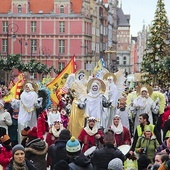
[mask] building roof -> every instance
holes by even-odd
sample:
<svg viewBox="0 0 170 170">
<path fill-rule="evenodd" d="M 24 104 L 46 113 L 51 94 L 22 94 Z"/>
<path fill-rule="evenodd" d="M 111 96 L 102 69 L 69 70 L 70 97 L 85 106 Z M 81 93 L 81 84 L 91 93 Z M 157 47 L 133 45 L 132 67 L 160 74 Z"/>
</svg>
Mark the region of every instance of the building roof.
<svg viewBox="0 0 170 170">
<path fill-rule="evenodd" d="M 40 13 L 47 14 L 52 13 L 50 12 L 54 10 L 54 0 L 30 0 L 29 2 L 30 6 L 29 7 L 31 12 L 34 14 Z M 3 14 L 9 13 L 9 12 L 11 9 L 12 0 L 0 0 L 0 13 Z M 71 5 L 72 3 L 71 7 L 74 14 L 79 14 L 81 13 L 82 5 L 82 0 L 71 0 Z"/>
<path fill-rule="evenodd" d="M 49 13 L 54 10 L 54 0 L 30 0 L 30 11 L 33 13 Z"/>
<path fill-rule="evenodd" d="M 125 15 L 122 9 L 123 8 L 117 8 L 118 23 L 118 27 L 122 26 L 123 27 L 129 27 L 130 26 L 129 22 L 130 18 L 130 15 Z"/>
<path fill-rule="evenodd" d="M 73 13 L 77 14 L 81 13 L 82 5 L 82 0 L 71 0 L 71 6 Z"/>
<path fill-rule="evenodd" d="M 0 13 L 8 13 L 11 9 L 11 1 L 13 0 L 0 0 Z"/>
</svg>

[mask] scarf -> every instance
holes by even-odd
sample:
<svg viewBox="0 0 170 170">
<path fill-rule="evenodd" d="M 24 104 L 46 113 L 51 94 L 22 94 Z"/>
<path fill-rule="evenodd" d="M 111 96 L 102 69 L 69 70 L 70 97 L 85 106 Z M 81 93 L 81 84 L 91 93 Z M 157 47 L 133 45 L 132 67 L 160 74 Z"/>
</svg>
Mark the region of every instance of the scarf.
<svg viewBox="0 0 170 170">
<path fill-rule="evenodd" d="M 28 170 L 27 165 L 26 167 L 26 162 L 25 161 L 22 163 L 18 164 L 18 163 L 14 161 L 13 164 L 13 166 L 14 170 Z"/>
<path fill-rule="evenodd" d="M 60 129 L 57 130 L 54 126 L 52 126 L 51 131 L 54 137 L 55 136 L 57 139 L 59 136 L 60 132 L 64 129 L 62 125 L 60 125 Z"/>
<path fill-rule="evenodd" d="M 91 136 L 95 135 L 98 131 L 96 124 L 95 124 L 93 128 L 92 129 L 87 125 L 84 129 L 89 136 Z"/>
<path fill-rule="evenodd" d="M 116 134 L 121 134 L 123 131 L 123 127 L 122 123 L 119 122 L 119 125 L 117 127 L 113 124 L 111 127 L 111 128 L 114 132 Z"/>
</svg>

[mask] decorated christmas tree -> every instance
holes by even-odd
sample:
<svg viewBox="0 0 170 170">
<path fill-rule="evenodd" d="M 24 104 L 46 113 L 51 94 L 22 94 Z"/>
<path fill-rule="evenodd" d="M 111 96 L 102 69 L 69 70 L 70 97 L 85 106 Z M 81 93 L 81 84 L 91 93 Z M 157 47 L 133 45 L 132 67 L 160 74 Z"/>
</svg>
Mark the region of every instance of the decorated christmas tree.
<svg viewBox="0 0 170 170">
<path fill-rule="evenodd" d="M 168 58 L 168 54 L 170 57 L 169 51 L 168 51 L 170 47 L 170 29 L 169 22 L 167 16 L 167 14 L 165 8 L 164 0 L 158 0 L 154 19 L 151 26 L 147 39 L 145 52 L 143 58 L 141 71 L 143 72 L 147 72 L 148 73 L 144 76 L 145 78 L 145 82 L 153 84 L 151 85 L 156 85 L 166 86 L 170 81 L 170 74 L 168 66 L 170 61 Z"/>
</svg>

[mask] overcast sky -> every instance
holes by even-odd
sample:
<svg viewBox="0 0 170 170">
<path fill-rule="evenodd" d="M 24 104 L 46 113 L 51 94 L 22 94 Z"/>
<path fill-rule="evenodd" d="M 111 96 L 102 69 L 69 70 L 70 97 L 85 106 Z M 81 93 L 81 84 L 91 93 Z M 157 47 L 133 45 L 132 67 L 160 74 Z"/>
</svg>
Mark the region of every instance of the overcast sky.
<svg viewBox="0 0 170 170">
<path fill-rule="evenodd" d="M 131 35 L 136 36 L 138 32 L 142 30 L 143 24 L 144 22 L 146 26 L 149 25 L 154 18 L 156 9 L 157 1 L 158 0 L 120 0 L 118 1 L 122 1 L 122 7 L 124 14 L 130 14 L 131 16 L 130 25 L 131 23 Z M 170 21 L 170 0 L 164 0 L 165 6 L 165 7 L 169 21 Z"/>
</svg>

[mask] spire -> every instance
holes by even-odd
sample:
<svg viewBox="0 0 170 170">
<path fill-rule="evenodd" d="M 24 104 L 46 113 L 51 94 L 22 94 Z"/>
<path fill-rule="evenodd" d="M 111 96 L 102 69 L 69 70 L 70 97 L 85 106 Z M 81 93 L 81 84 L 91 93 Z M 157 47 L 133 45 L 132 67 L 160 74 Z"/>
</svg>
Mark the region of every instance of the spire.
<svg viewBox="0 0 170 170">
<path fill-rule="evenodd" d="M 120 7 L 122 10 L 122 0 L 120 0 Z"/>
</svg>

